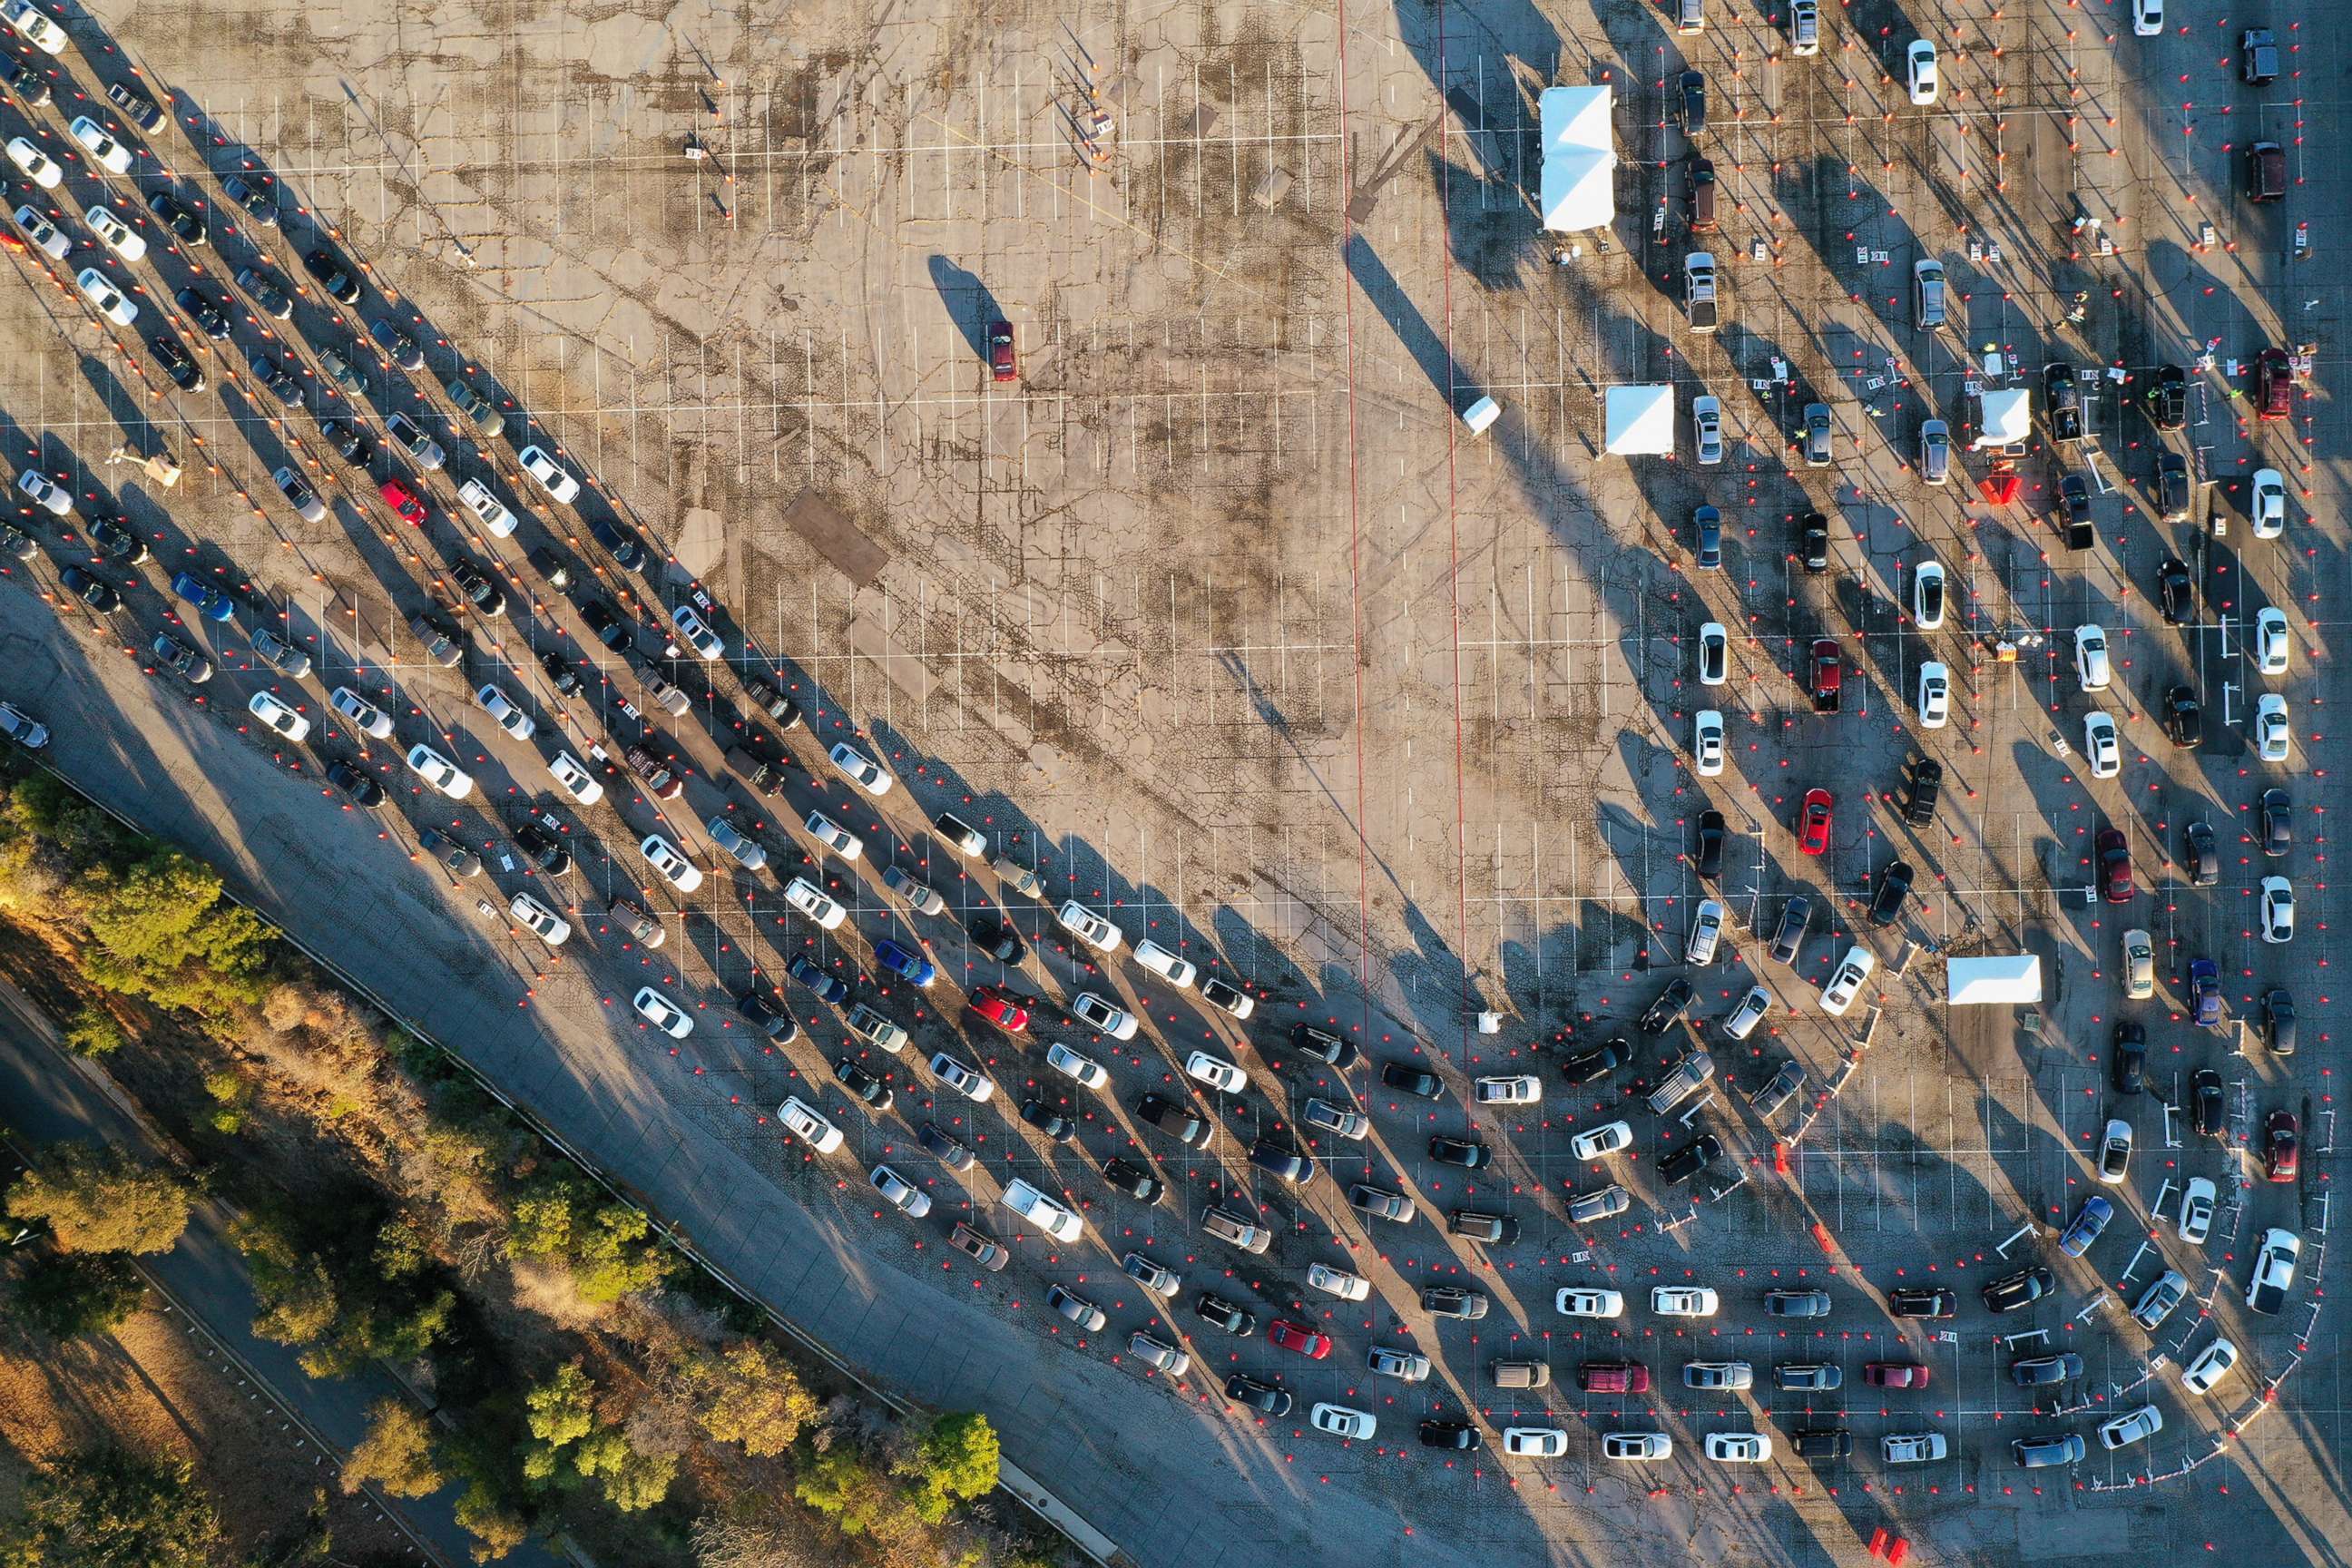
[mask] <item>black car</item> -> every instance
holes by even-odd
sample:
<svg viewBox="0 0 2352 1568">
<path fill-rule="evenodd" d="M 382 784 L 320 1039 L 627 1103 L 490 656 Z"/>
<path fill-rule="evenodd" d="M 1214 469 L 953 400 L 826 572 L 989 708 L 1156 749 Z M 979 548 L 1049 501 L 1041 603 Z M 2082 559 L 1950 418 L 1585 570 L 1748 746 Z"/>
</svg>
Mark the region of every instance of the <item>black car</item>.
<svg viewBox="0 0 2352 1568">
<path fill-rule="evenodd" d="M 1799 1429 L 1792 1435 L 1796 1457 L 1804 1459 L 1842 1459 L 1851 1456 L 1853 1442 L 1847 1428 Z"/>
<path fill-rule="evenodd" d="M 1382 1064 L 1380 1074 L 1381 1081 L 1386 1086 L 1412 1097 L 1434 1100 L 1442 1096 L 1443 1085 L 1437 1075 L 1405 1062 L 1392 1061 Z"/>
<path fill-rule="evenodd" d="M 1826 516 L 1817 511 L 1809 511 L 1803 515 L 1801 527 L 1800 559 L 1804 570 L 1809 574 L 1818 574 L 1826 572 L 1829 563 L 1830 534 Z"/>
<path fill-rule="evenodd" d="M 1908 1286 L 1891 1289 L 1887 1295 L 1888 1311 L 1895 1318 L 1926 1319 L 1948 1319 L 1958 1316 L 1959 1303 L 1957 1293 L 1947 1288 Z"/>
<path fill-rule="evenodd" d="M 25 109 L 47 106 L 52 100 L 52 86 L 40 70 L 26 60 L 10 56 L 0 57 L 0 81 Z"/>
<path fill-rule="evenodd" d="M 117 519 L 92 516 L 87 522 L 89 536 L 100 553 L 110 561 L 124 564 L 140 564 L 151 559 L 148 544 Z"/>
<path fill-rule="evenodd" d="M 124 83 L 112 81 L 104 87 L 105 97 L 121 110 L 125 117 L 143 132 L 152 135 L 161 131 L 168 121 L 166 115 L 154 100 Z"/>
<path fill-rule="evenodd" d="M 1908 776 L 1908 789 L 1904 809 L 1905 820 L 1912 826 L 1924 826 L 1932 820 L 1939 797 L 1944 774 L 1941 763 L 1933 760 L 1922 758 L 1914 762 Z"/>
<path fill-rule="evenodd" d="M 1868 916 L 1874 925 L 1883 927 L 1889 925 L 1898 918 L 1911 893 L 1915 878 L 1913 868 L 1906 861 L 1892 862 L 1882 873 L 1868 910 Z"/>
<path fill-rule="evenodd" d="M 1018 1109 L 1021 1119 L 1056 1142 L 1069 1142 L 1076 1135 L 1076 1123 L 1040 1098 L 1033 1097 L 1022 1101 Z"/>
<path fill-rule="evenodd" d="M 2046 1296 L 2055 1289 L 2054 1275 L 2047 1268 L 2037 1265 L 2003 1277 L 1983 1287 L 1981 1294 L 1985 1306 L 1996 1313 L 2005 1313 L 2020 1310 Z"/>
<path fill-rule="evenodd" d="M 158 190 L 148 198 L 147 205 L 152 214 L 181 240 L 191 246 L 204 246 L 208 242 L 206 226 L 200 216 L 167 192 Z"/>
<path fill-rule="evenodd" d="M 2149 418 L 2159 429 L 2177 430 L 2186 426 L 2188 407 L 2188 377 L 2183 366 L 2168 363 L 2158 367 L 2143 389 L 2142 399 Z"/>
<path fill-rule="evenodd" d="M 1444 1450 L 1466 1452 L 1479 1449 L 1483 1442 L 1482 1435 L 1475 1426 L 1465 1422 L 1428 1419 L 1418 1424 L 1418 1438 L 1423 1447 Z"/>
<path fill-rule="evenodd" d="M 541 653 L 540 665 L 559 694 L 572 695 L 581 689 L 581 682 L 570 661 L 558 650 L 551 648 Z"/>
<path fill-rule="evenodd" d="M 1509 1247 L 1517 1244 L 1521 1233 L 1521 1224 L 1515 1215 L 1457 1207 L 1448 1213 L 1448 1228 L 1452 1235 L 1489 1246 Z"/>
<path fill-rule="evenodd" d="M 294 407 L 303 406 L 303 394 L 300 383 L 290 372 L 280 366 L 267 354 L 257 353 L 249 356 L 247 369 L 284 406 Z"/>
<path fill-rule="evenodd" d="M 984 952 L 1003 963 L 1016 964 L 1023 961 L 1027 952 L 1025 944 L 1016 929 L 1009 922 L 992 916 L 979 916 L 971 921 L 968 930 L 973 941 Z"/>
<path fill-rule="evenodd" d="M 1361 1053 L 1352 1042 L 1329 1031 L 1302 1022 L 1292 1026 L 1291 1040 L 1295 1049 L 1343 1070 L 1354 1067 L 1361 1058 Z"/>
<path fill-rule="evenodd" d="M 2164 699 L 2163 723 L 2168 736 L 2178 748 L 2193 748 L 2201 743 L 2201 710 L 2192 689 L 2184 684 L 2177 684 L 2168 689 Z"/>
<path fill-rule="evenodd" d="M 1197 1295 L 1192 1303 L 1193 1312 L 1205 1321 L 1230 1334 L 1244 1337 L 1252 1334 L 1255 1325 L 1254 1314 L 1212 1292 L 1204 1290 Z"/>
<path fill-rule="evenodd" d="M 2189 823 L 2185 830 L 2184 859 L 2193 886 L 2210 887 L 2218 884 L 2220 870 L 2217 837 L 2214 828 L 2200 817 Z"/>
<path fill-rule="evenodd" d="M 647 559 L 641 542 L 599 514 L 588 520 L 588 527 L 592 537 L 613 556 L 617 563 L 626 570 L 640 571 Z"/>
<path fill-rule="evenodd" d="M 2062 442 L 2080 441 L 2083 435 L 2080 396 L 2074 366 L 2063 362 L 2053 362 L 2044 366 L 2042 384 L 2044 411 L 2053 439 Z"/>
<path fill-rule="evenodd" d="M 737 1011 L 759 1026 L 772 1043 L 780 1044 L 789 1043 L 799 1036 L 799 1028 L 787 1010 L 778 1007 L 758 991 L 748 991 L 736 997 Z"/>
<path fill-rule="evenodd" d="M 1235 1372 L 1228 1376 L 1223 1386 L 1226 1396 L 1237 1404 L 1271 1416 L 1279 1417 L 1288 1414 L 1292 1405 L 1292 1396 L 1288 1392 L 1277 1386 Z"/>
<path fill-rule="evenodd" d="M 1267 1139 L 1258 1139 L 1252 1143 L 1247 1152 L 1248 1163 L 1285 1182 L 1296 1185 L 1310 1184 L 1317 1177 L 1318 1166 L 1310 1156 L 1288 1145 Z"/>
<path fill-rule="evenodd" d="M 887 1084 L 845 1056 L 833 1064 L 835 1078 L 855 1096 L 877 1111 L 888 1110 L 894 1102 L 894 1095 Z"/>
<path fill-rule="evenodd" d="M 775 721 L 786 731 L 801 727 L 804 721 L 801 708 L 795 701 L 765 679 L 754 676 L 745 681 L 746 693 L 758 710 Z"/>
<path fill-rule="evenodd" d="M 1707 1133 L 1663 1154 L 1656 1160 L 1656 1167 L 1661 1176 L 1671 1184 L 1681 1184 L 1697 1174 L 1721 1156 L 1724 1148 L 1720 1140 L 1716 1134 Z"/>
<path fill-rule="evenodd" d="M 2191 489 L 2189 464 L 2179 454 L 2168 450 L 2158 454 L 2156 475 L 2158 508 L 2160 521 L 2169 522 L 2186 521 L 2190 511 Z"/>
<path fill-rule="evenodd" d="M 2114 1026 L 2111 1047 L 2111 1080 L 2117 1094 L 2134 1095 L 2142 1092 L 2147 1046 L 2145 1028 L 2136 1021 L 2119 1019 Z"/>
<path fill-rule="evenodd" d="M 115 589 L 79 566 L 67 566 L 60 574 L 60 584 L 71 595 L 88 607 L 101 614 L 113 612 L 121 606 L 121 596 Z"/>
<path fill-rule="evenodd" d="M 1489 1146 L 1472 1139 L 1440 1134 L 1432 1136 L 1428 1144 L 1430 1158 L 1436 1163 L 1465 1169 L 1478 1169 L 1488 1163 L 1492 1157 Z"/>
<path fill-rule="evenodd" d="M 2192 1074 L 2189 1095 L 2192 1131 L 2199 1136 L 2220 1136 L 2224 1126 L 2225 1111 L 2223 1082 L 2218 1071 L 2210 1068 L 2200 1068 Z"/>
<path fill-rule="evenodd" d="M 918 1131 L 918 1140 L 921 1146 L 951 1169 L 960 1172 L 969 1170 L 975 1161 L 972 1152 L 963 1142 L 928 1121 Z"/>
<path fill-rule="evenodd" d="M 1132 1104 L 1138 1119 L 1173 1137 L 1188 1147 L 1206 1147 L 1214 1138 L 1214 1125 L 1187 1102 L 1168 1098 L 1155 1092 L 1144 1092 Z"/>
<path fill-rule="evenodd" d="M 465 598 L 479 614 L 493 617 L 503 616 L 508 608 L 505 593 L 490 576 L 470 563 L 461 560 L 453 565 L 451 571 L 452 580 Z"/>
<path fill-rule="evenodd" d="M 561 875 L 572 868 L 572 854 L 559 838 L 533 824 L 523 824 L 515 830 L 515 841 L 526 858 L 538 868 L 551 875 Z"/>
<path fill-rule="evenodd" d="M 340 790 L 354 804 L 364 808 L 373 808 L 385 799 L 385 791 L 375 779 L 347 762 L 338 761 L 329 764 L 325 773 L 329 783 Z"/>
<path fill-rule="evenodd" d="M 1694 988 L 1691 981 L 1685 977 L 1677 977 L 1672 981 L 1642 1016 L 1638 1026 L 1643 1033 L 1656 1034 L 1664 1032 L 1681 1018 L 1691 1004 L 1694 996 Z"/>
<path fill-rule="evenodd" d="M 582 604 L 580 610 L 583 620 L 603 646 L 616 652 L 628 652 L 634 646 L 634 637 L 630 625 L 604 601 L 592 599 Z"/>
<path fill-rule="evenodd" d="M 2285 856 L 2293 847 L 2292 808 L 2289 795 L 2284 789 L 2273 788 L 2264 791 L 2260 798 L 2258 809 L 2261 847 L 2265 857 L 2273 858 Z"/>
<path fill-rule="evenodd" d="M 340 418 L 332 418 L 321 423 L 321 434 L 331 447 L 354 466 L 364 468 L 369 466 L 377 450 L 370 436 L 354 423 Z"/>
<path fill-rule="evenodd" d="M 1570 1083 L 1583 1084 L 1597 1081 L 1632 1060 L 1632 1047 L 1622 1037 L 1615 1037 L 1595 1047 L 1569 1057 L 1561 1063 L 1561 1069 Z"/>
<path fill-rule="evenodd" d="M 526 554 L 530 563 L 551 587 L 559 591 L 568 589 L 574 582 L 574 572 L 567 561 L 547 546 L 534 546 Z"/>
<path fill-rule="evenodd" d="M 19 561 L 29 562 L 37 559 L 41 553 L 38 542 L 33 536 L 12 524 L 0 524 L 0 552 Z"/>
<path fill-rule="evenodd" d="M 370 332 L 389 358 L 403 368 L 413 372 L 422 370 L 425 363 L 423 354 L 415 341 L 387 318 L 379 317 L 370 323 Z"/>
<path fill-rule="evenodd" d="M 247 292 L 263 311 L 275 319 L 285 320 L 291 316 L 292 302 L 283 288 L 270 273 L 259 268 L 249 266 L 239 269 L 235 278 L 236 284 Z"/>
<path fill-rule="evenodd" d="M 183 391 L 200 392 L 209 384 L 205 373 L 175 334 L 164 330 L 158 330 L 148 337 L 149 345 L 164 374 Z"/>
<path fill-rule="evenodd" d="M 279 214 L 276 199 L 265 182 L 258 184 L 249 182 L 242 176 L 233 175 L 224 182 L 224 193 L 263 227 L 277 227 L 279 222 Z"/>
<path fill-rule="evenodd" d="M 329 296 L 343 305 L 356 305 L 362 297 L 362 289 L 355 271 L 329 247 L 320 247 L 305 253 L 303 265 Z"/>
<path fill-rule="evenodd" d="M 215 300 L 193 285 L 180 289 L 174 296 L 174 303 L 193 319 L 205 336 L 216 342 L 230 338 L 232 330 L 229 310 L 225 301 Z"/>
<path fill-rule="evenodd" d="M 2094 543 L 2095 537 L 2092 518 L 2091 501 L 2087 482 L 2081 475 L 2069 473 L 2062 478 L 2059 488 L 2062 511 L 2063 542 L 2066 549 L 2087 549 Z"/>
<path fill-rule="evenodd" d="M 1697 820 L 1695 867 L 1696 875 L 1702 879 L 1712 880 L 1719 878 L 1727 834 L 1725 818 L 1721 813 L 1710 810 L 1699 814 Z"/>
<path fill-rule="evenodd" d="M 2295 1005 L 2291 993 L 2284 988 L 2273 988 L 2265 994 L 2263 1002 L 2263 1031 L 2265 1047 L 2274 1056 L 2288 1057 L 2295 1054 L 2297 1047 L 2297 1032 Z"/>
<path fill-rule="evenodd" d="M 1115 1156 L 1104 1162 L 1101 1170 L 1105 1182 L 1114 1189 L 1130 1197 L 1148 1204 L 1156 1204 L 1165 1190 L 1164 1184 L 1140 1166 L 1124 1158 Z"/>
<path fill-rule="evenodd" d="M 1706 130 L 1706 79 L 1701 72 L 1691 70 L 1681 73 L 1676 83 L 1675 109 L 1678 124 L 1685 136 L 1695 137 Z"/>
<path fill-rule="evenodd" d="M 2187 564 L 2176 557 L 2167 556 L 2159 563 L 2158 570 L 2158 589 L 2161 614 L 2168 625 L 2184 625 L 2194 616 L 2195 606 L 2194 581 Z"/>
</svg>

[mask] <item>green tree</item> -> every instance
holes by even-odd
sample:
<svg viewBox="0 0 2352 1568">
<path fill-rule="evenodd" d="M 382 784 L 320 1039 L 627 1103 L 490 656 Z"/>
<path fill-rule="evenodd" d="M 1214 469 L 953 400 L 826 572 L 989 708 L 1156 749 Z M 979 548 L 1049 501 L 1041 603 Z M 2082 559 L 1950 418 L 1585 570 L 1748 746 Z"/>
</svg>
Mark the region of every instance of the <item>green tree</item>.
<svg viewBox="0 0 2352 1568">
<path fill-rule="evenodd" d="M 261 1001 L 272 942 L 270 930 L 250 911 L 225 901 L 218 874 L 190 858 L 165 848 L 119 870 L 110 863 L 90 867 L 77 876 L 70 889 L 71 903 L 98 945 L 84 961 L 89 976 L 111 989 L 213 1016 Z"/>
<path fill-rule="evenodd" d="M 526 1395 L 526 1422 L 533 1440 L 524 1448 L 521 1463 L 522 1474 L 530 1480 L 562 1484 L 572 1478 L 564 1472 L 562 1449 L 587 1437 L 594 1425 L 594 1385 L 577 1361 L 564 1365 L 549 1380 L 531 1388 Z"/>
<path fill-rule="evenodd" d="M 84 1005 L 62 1031 L 62 1041 L 68 1049 L 86 1058 L 100 1058 L 115 1054 L 128 1042 L 123 1031 L 110 1014 L 97 1005 Z"/>
<path fill-rule="evenodd" d="M 606 1500 L 620 1512 L 640 1511 L 656 1505 L 665 1499 L 677 1471 L 677 1457 L 669 1455 L 646 1455 L 634 1449 L 619 1428 L 605 1426 L 583 1436 L 571 1450 L 572 1463 L 582 1476 L 600 1478 Z"/>
<path fill-rule="evenodd" d="M 135 1564 L 139 1568 L 215 1568 L 226 1556 L 225 1531 L 212 1506 L 193 1483 L 193 1468 L 186 1463 L 157 1461 L 110 1446 L 72 1453 L 36 1475 L 25 1488 L 21 1516 L 0 1531 L 0 1563 L 10 1568 L 105 1568 Z"/>
<path fill-rule="evenodd" d="M 893 1500 L 883 1478 L 852 1446 L 838 1442 L 819 1455 L 801 1471 L 794 1487 L 794 1496 L 813 1510 L 831 1519 L 845 1535 L 862 1536 L 873 1531 L 887 1516 Z"/>
<path fill-rule="evenodd" d="M 215 1131 L 232 1135 L 241 1131 L 246 1123 L 247 1109 L 254 1096 L 253 1081 L 236 1070 L 224 1070 L 206 1075 L 205 1081 L 205 1090 L 216 1104 L 209 1121 Z"/>
<path fill-rule="evenodd" d="M 685 1365 L 683 1378 L 688 1395 L 696 1404 L 696 1419 L 707 1434 L 717 1441 L 740 1443 L 751 1458 L 768 1458 L 784 1452 L 819 1412 L 818 1403 L 792 1368 L 755 1342 L 742 1340 L 717 1353 L 698 1355 Z"/>
<path fill-rule="evenodd" d="M 667 1255 L 641 1244 L 651 1227 L 644 1213 L 616 1203 L 594 1210 L 584 1231 L 576 1234 L 570 1258 L 580 1294 L 590 1301 L 611 1302 L 657 1285 L 670 1268 Z"/>
<path fill-rule="evenodd" d="M 52 1338 L 62 1340 L 112 1331 L 143 1305 L 146 1283 L 121 1255 L 49 1252 L 37 1257 L 16 1282 L 19 1309 L 25 1320 Z"/>
<path fill-rule="evenodd" d="M 476 1563 L 485 1563 L 506 1556 L 528 1538 L 528 1526 L 523 1519 L 488 1481 L 478 1477 L 472 1479 L 453 1510 L 457 1522 L 476 1539 L 470 1553 Z"/>
<path fill-rule="evenodd" d="M 152 1254 L 170 1250 L 185 1229 L 191 1204 L 189 1190 L 175 1175 L 144 1166 L 119 1149 L 65 1142 L 45 1152 L 43 1167 L 26 1173 L 7 1194 L 6 1211 L 17 1220 L 47 1222 L 59 1247 L 67 1251 Z"/>
<path fill-rule="evenodd" d="M 902 1470 L 911 1477 L 912 1504 L 918 1515 L 929 1523 L 945 1521 L 957 1502 L 974 1500 L 992 1491 L 999 1482 L 1000 1441 L 984 1415 L 964 1411 L 940 1415 Z"/>
<path fill-rule="evenodd" d="M 250 1329 L 259 1338 L 300 1348 L 320 1343 L 332 1331 L 342 1310 L 334 1281 L 322 1260 L 303 1251 L 286 1226 L 273 1217 L 257 1214 L 240 1216 L 229 1226 L 228 1238 L 245 1255 L 259 1308 Z"/>
<path fill-rule="evenodd" d="M 431 1425 L 422 1414 L 397 1398 L 384 1398 L 371 1407 L 369 1430 L 346 1460 L 341 1479 L 342 1489 L 349 1494 L 372 1482 L 387 1495 L 401 1498 L 424 1497 L 440 1489 L 446 1479 L 434 1463 Z"/>
</svg>

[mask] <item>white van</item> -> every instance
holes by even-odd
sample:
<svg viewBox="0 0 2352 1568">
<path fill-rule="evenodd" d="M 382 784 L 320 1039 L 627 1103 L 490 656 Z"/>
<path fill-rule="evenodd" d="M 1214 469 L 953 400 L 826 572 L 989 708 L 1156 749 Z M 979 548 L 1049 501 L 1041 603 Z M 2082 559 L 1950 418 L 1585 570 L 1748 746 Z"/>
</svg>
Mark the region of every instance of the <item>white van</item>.
<svg viewBox="0 0 2352 1568">
<path fill-rule="evenodd" d="M 843 1143 L 842 1131 L 816 1110 L 796 1097 L 789 1097 L 780 1105 L 778 1116 L 788 1131 L 802 1139 L 819 1153 L 832 1152 Z"/>
<path fill-rule="evenodd" d="M 1082 1232 L 1082 1223 L 1076 1215 L 1023 1179 L 1015 1179 L 1004 1190 L 1001 1200 L 1006 1206 L 1050 1237 L 1066 1242 L 1076 1239 Z"/>
</svg>

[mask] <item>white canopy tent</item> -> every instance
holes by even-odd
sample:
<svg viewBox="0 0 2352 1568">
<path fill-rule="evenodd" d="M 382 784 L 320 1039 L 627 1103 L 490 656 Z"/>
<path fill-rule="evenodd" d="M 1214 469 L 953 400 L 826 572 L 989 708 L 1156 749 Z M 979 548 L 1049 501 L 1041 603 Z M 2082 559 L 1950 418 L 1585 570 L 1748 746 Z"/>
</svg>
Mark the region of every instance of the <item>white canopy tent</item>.
<svg viewBox="0 0 2352 1568">
<path fill-rule="evenodd" d="M 1675 450 L 1675 419 L 1673 389 L 1668 384 L 1609 386 L 1604 395 L 1605 451 L 1615 456 L 1670 455 Z"/>
<path fill-rule="evenodd" d="M 1539 97 L 1539 126 L 1542 153 L 1539 197 L 1543 226 L 1548 231 L 1571 233 L 1607 226 L 1614 218 L 1613 171 L 1617 164 L 1612 118 L 1613 89 L 1608 86 L 1549 88 Z"/>
<path fill-rule="evenodd" d="M 1982 391 L 1979 396 L 1982 423 L 1971 449 L 2009 447 L 2028 440 L 2031 431 L 2031 418 L 2027 390 L 2020 388 Z"/>
<path fill-rule="evenodd" d="M 2039 1003 L 2043 997 L 2041 961 L 2037 955 L 2013 954 L 1975 958 L 1958 958 L 1948 960 L 1948 1003 L 1952 1005 L 2021 1005 Z"/>
</svg>

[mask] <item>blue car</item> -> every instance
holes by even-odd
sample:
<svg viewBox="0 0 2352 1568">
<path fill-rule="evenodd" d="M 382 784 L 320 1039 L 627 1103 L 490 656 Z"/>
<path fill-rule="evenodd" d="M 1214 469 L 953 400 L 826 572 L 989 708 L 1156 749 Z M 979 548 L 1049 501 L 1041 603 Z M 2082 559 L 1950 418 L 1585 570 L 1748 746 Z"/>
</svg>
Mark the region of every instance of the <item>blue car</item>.
<svg viewBox="0 0 2352 1568">
<path fill-rule="evenodd" d="M 2059 1243 L 2060 1250 L 2070 1258 L 2081 1258 L 2109 1225 L 2115 1212 L 2113 1204 L 2105 1196 L 2094 1194 L 2085 1199 L 2074 1220 L 2063 1234 Z"/>
<path fill-rule="evenodd" d="M 891 940 L 886 939 L 876 942 L 874 951 L 876 963 L 881 968 L 919 987 L 929 987 L 936 978 L 937 971 L 932 962 Z"/>
<path fill-rule="evenodd" d="M 787 971 L 792 978 L 811 989 L 824 1001 L 829 1004 L 837 1005 L 848 999 L 852 989 L 846 983 L 827 973 L 813 961 L 803 955 L 796 955 L 788 963 Z"/>
<path fill-rule="evenodd" d="M 2217 963 L 2208 958 L 2197 958 L 2189 963 L 2188 973 L 2189 988 L 2191 994 L 2193 1022 L 2200 1026 L 2213 1027 L 2221 1023 L 2222 1006 L 2219 985 Z"/>
<path fill-rule="evenodd" d="M 235 600 L 223 590 L 207 584 L 192 573 L 183 572 L 174 575 L 172 584 L 173 592 L 195 606 L 200 618 L 218 623 L 228 622 L 235 613 Z"/>
</svg>

